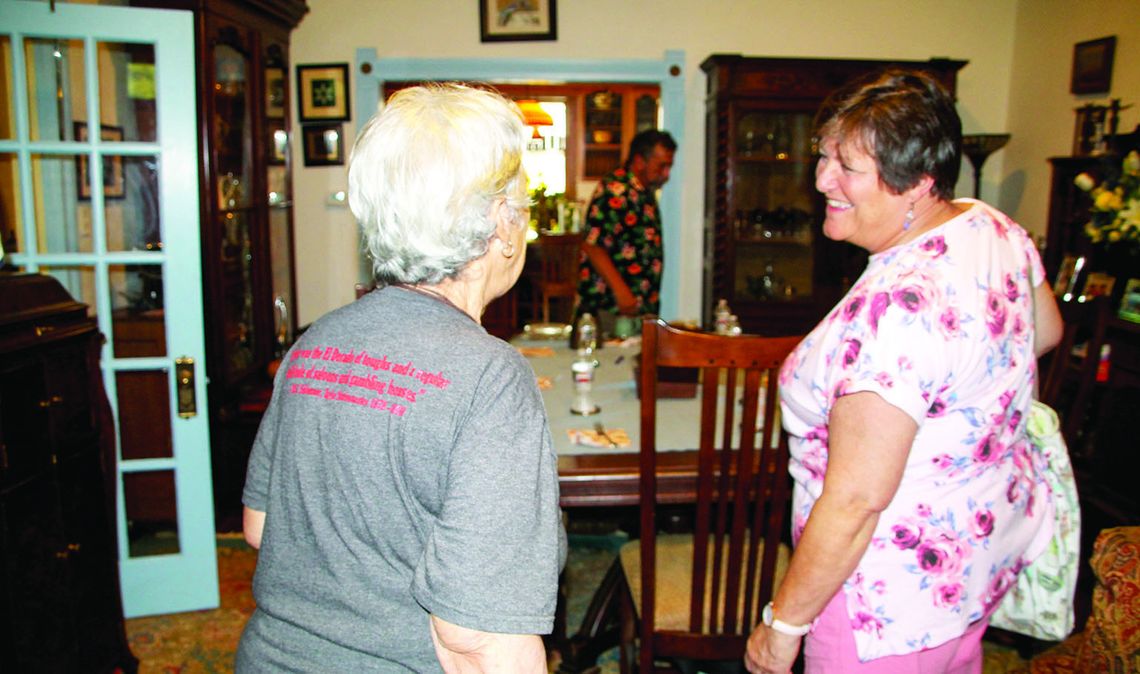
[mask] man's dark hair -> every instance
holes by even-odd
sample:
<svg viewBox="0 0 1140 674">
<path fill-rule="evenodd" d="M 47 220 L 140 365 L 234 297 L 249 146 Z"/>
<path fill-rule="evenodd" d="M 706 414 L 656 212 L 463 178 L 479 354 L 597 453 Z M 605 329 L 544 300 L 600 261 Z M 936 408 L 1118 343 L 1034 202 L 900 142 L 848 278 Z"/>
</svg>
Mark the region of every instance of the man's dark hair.
<svg viewBox="0 0 1140 674">
<path fill-rule="evenodd" d="M 656 129 L 648 129 L 638 133 L 632 138 L 625 166 L 629 164 L 635 156 L 639 156 L 647 160 L 656 146 L 661 145 L 666 151 L 675 152 L 677 145 L 674 139 L 668 132 Z"/>
</svg>

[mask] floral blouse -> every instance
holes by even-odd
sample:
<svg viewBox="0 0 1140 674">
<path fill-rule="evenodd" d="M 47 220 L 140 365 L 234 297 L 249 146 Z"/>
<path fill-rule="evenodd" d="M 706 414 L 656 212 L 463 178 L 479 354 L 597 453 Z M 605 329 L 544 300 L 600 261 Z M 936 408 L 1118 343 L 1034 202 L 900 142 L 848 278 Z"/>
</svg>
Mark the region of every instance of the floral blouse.
<svg viewBox="0 0 1140 674">
<path fill-rule="evenodd" d="M 663 252 L 660 217 L 654 192 L 644 188 L 634 175 L 622 167 L 603 178 L 594 194 L 587 213 L 585 241 L 604 249 L 638 301 L 638 314 L 657 314 L 659 310 L 659 294 L 663 263 Z M 580 267 L 579 294 L 582 310 L 597 313 L 602 310 L 616 311 L 615 298 L 603 278 L 597 274 L 583 252 Z"/>
<path fill-rule="evenodd" d="M 787 358 L 780 375 L 782 420 L 791 437 L 791 473 L 794 480 L 793 537 L 797 542 L 823 487 L 828 458 L 828 417 L 839 396 L 862 391 L 874 392 L 912 417 L 919 426 L 897 493 L 879 519 L 868 549 L 843 586 L 860 660 L 920 651 L 960 636 L 969 624 L 990 613 L 1022 568 L 1045 547 L 1052 532 L 1051 503 L 1025 434 L 1025 419 L 1033 394 L 1036 375 L 1032 293 L 1045 277 L 1039 256 L 1026 232 L 1005 215 L 976 200 L 960 200 L 969 210 L 909 243 L 872 255 L 863 274 L 844 298 Z"/>
</svg>

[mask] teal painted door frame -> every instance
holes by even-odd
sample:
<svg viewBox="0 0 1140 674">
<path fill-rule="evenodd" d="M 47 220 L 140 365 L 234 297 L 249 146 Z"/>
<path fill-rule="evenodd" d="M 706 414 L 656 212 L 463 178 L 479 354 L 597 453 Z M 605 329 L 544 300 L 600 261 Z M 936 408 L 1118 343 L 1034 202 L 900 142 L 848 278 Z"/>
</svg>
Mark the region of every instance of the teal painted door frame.
<svg viewBox="0 0 1140 674">
<path fill-rule="evenodd" d="M 384 81 L 435 80 L 506 82 L 515 81 L 592 82 L 652 83 L 660 86 L 663 115 L 662 127 L 674 137 L 678 145 L 670 181 L 662 188 L 661 201 L 665 262 L 662 284 L 661 316 L 668 320 L 678 318 L 680 289 L 681 195 L 686 163 L 684 153 L 685 90 L 684 50 L 666 50 L 662 59 L 460 59 L 380 58 L 375 48 L 357 48 L 355 67 L 355 119 L 358 130 L 378 110 Z"/>
<path fill-rule="evenodd" d="M 144 371 L 164 373 L 168 384 L 172 452 L 169 457 L 123 460 L 117 421 L 115 477 L 119 564 L 124 610 L 127 617 L 214 608 L 219 602 L 212 495 L 202 300 L 193 16 L 189 12 L 78 4 L 1 0 L 0 33 L 10 41 L 12 101 L 7 101 L 15 123 L 15 138 L 0 138 L 0 154 L 14 158 L 19 191 L 16 209 L 23 249 L 11 255 L 11 262 L 27 271 L 53 274 L 81 301 L 89 301 L 106 341 L 101 354 L 102 376 L 115 419 L 120 420 L 116 375 Z M 100 176 L 107 161 L 153 157 L 157 166 L 157 204 L 162 246 L 156 251 L 109 244 L 105 186 L 101 180 L 89 181 L 90 242 L 80 245 L 70 228 L 75 228 L 78 199 L 74 174 L 78 157 L 86 157 L 91 175 Z M 85 118 L 88 129 L 101 129 L 101 95 L 124 95 L 125 88 L 100 87 L 102 43 L 137 44 L 153 46 L 155 64 L 154 89 L 157 142 L 110 141 L 88 131 L 89 140 L 70 140 L 72 119 Z M 135 266 L 160 270 L 166 356 L 115 357 L 113 313 L 117 305 L 111 276 Z M 130 557 L 123 486 L 124 475 L 161 470 L 173 476 L 178 544 L 178 553 Z M 193 388 L 197 401 L 197 415 L 180 418 L 175 383 L 175 358 L 193 358 L 198 375 Z M 54 100 L 56 77 L 72 78 L 59 86 L 65 100 L 76 87 L 84 91 L 80 111 Z M 37 129 L 59 129 L 61 139 L 32 140 L 30 110 L 37 110 Z M 67 69 L 52 64 L 82 50 L 82 68 Z M 134 212 L 120 216 L 119 228 L 135 225 Z M 47 79 L 52 85 L 47 100 L 37 81 Z M 59 48 L 46 50 L 39 48 L 58 40 Z M 79 279 L 93 279 L 86 287 Z"/>
</svg>

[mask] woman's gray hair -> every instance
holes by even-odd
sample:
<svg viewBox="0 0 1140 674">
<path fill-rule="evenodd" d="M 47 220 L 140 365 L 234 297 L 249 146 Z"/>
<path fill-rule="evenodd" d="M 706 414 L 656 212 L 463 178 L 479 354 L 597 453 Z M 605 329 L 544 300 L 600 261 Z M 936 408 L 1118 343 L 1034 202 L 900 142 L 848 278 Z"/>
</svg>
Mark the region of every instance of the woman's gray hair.
<svg viewBox="0 0 1140 674">
<path fill-rule="evenodd" d="M 399 90 L 365 126 L 355 143 L 349 163 L 349 205 L 362 230 L 376 280 L 383 283 L 435 284 L 447 278 L 455 278 L 467 265 L 487 252 L 497 224 L 491 216 L 492 206 L 501 199 L 515 226 L 526 227 L 527 192 L 522 156 L 529 133 L 516 104 L 496 93 L 457 84 L 432 84 Z"/>
</svg>

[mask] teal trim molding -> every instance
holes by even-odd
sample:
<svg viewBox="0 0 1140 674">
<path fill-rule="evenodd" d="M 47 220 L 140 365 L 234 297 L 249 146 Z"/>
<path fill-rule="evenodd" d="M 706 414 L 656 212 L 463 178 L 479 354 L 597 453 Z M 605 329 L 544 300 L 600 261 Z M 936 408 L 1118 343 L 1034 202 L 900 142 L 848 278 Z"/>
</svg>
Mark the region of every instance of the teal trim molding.
<svg viewBox="0 0 1140 674">
<path fill-rule="evenodd" d="M 681 196 L 684 174 L 686 145 L 683 136 L 685 117 L 685 55 L 683 50 L 666 50 L 662 59 L 458 59 L 380 58 L 374 48 L 357 48 L 354 69 L 357 130 L 378 110 L 384 81 L 435 80 L 506 82 L 546 81 L 551 82 L 633 82 L 655 83 L 660 86 L 664 129 L 676 139 L 678 146 L 670 179 L 663 189 L 661 199 L 665 252 L 665 264 L 662 286 L 661 316 L 666 319 L 678 318 L 680 284 Z M 371 276 L 367 263 L 361 263 L 364 277 Z"/>
</svg>

